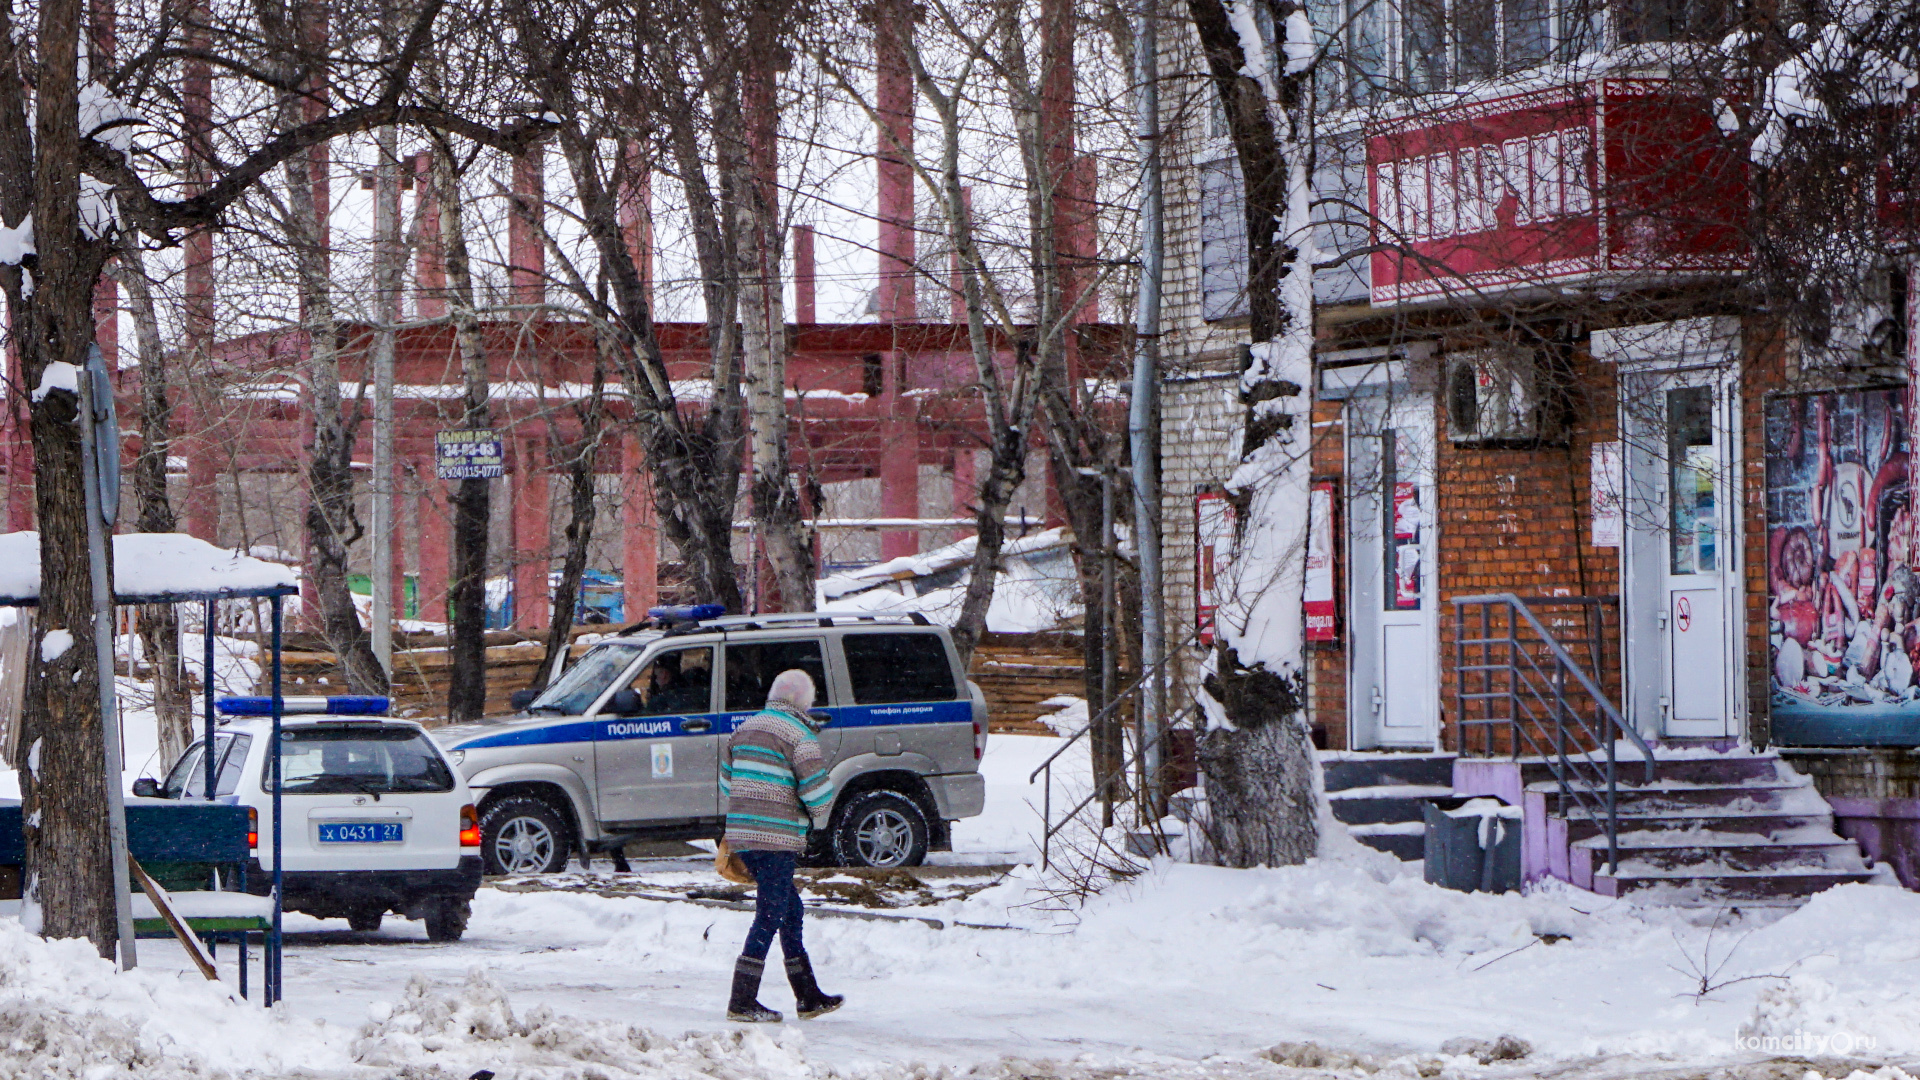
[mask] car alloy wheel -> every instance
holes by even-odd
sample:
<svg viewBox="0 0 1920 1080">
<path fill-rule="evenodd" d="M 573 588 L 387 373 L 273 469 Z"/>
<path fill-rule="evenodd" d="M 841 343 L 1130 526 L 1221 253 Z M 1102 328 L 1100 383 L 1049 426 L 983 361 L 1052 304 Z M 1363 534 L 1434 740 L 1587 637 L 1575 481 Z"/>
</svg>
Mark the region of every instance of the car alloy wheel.
<svg viewBox="0 0 1920 1080">
<path fill-rule="evenodd" d="M 860 822 L 855 831 L 855 844 L 861 860 L 865 865 L 881 868 L 892 868 L 903 864 L 910 858 L 914 845 L 913 827 L 906 817 L 892 808 L 882 807 L 867 814 Z"/>
<path fill-rule="evenodd" d="M 502 825 L 494 840 L 495 861 L 506 873 L 527 874 L 543 872 L 551 860 L 557 839 L 545 822 L 533 817 L 514 817 Z"/>
</svg>

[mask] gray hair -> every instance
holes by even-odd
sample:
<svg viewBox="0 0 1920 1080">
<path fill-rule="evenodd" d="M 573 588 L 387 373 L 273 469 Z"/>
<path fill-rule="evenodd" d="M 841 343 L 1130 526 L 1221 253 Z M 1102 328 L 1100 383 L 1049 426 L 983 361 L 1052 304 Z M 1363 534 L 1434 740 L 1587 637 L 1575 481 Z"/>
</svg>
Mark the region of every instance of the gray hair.
<svg viewBox="0 0 1920 1080">
<path fill-rule="evenodd" d="M 812 708 L 815 700 L 816 688 L 810 675 L 802 669 L 788 669 L 776 676 L 768 691 L 767 704 L 784 703 L 795 710 L 803 713 Z"/>
</svg>

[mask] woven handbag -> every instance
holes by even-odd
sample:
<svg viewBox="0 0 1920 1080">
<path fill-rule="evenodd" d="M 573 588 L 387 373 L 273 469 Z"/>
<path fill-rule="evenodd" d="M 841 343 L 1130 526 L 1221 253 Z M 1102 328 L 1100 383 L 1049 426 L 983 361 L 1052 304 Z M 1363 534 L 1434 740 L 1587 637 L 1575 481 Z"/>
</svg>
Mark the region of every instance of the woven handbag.
<svg viewBox="0 0 1920 1080">
<path fill-rule="evenodd" d="M 716 872 L 726 880 L 738 884 L 754 884 L 754 879 L 741 857 L 731 849 L 728 843 L 723 839 L 717 842 L 715 865 Z"/>
</svg>

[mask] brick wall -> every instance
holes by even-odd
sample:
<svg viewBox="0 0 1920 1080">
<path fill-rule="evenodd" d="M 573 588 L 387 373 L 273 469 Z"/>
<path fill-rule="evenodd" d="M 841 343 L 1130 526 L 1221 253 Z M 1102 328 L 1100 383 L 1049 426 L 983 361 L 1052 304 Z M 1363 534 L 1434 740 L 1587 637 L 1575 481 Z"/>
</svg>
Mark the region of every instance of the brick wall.
<svg viewBox="0 0 1920 1080">
<path fill-rule="evenodd" d="M 1334 548 L 1335 556 L 1335 588 L 1338 640 L 1308 644 L 1308 687 L 1309 719 L 1314 728 L 1316 741 L 1326 749 L 1348 749 L 1350 744 L 1347 704 L 1348 689 L 1346 635 L 1348 631 L 1346 569 L 1344 554 L 1344 435 L 1342 402 L 1316 400 L 1312 412 L 1312 459 L 1314 480 L 1331 478 L 1336 481 Z"/>
</svg>

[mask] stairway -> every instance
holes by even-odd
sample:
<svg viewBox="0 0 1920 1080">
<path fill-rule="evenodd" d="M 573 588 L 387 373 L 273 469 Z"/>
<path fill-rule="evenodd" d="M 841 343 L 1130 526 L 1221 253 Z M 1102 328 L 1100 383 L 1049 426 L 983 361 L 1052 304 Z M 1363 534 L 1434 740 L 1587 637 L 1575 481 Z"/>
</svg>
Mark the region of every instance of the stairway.
<svg viewBox="0 0 1920 1080">
<path fill-rule="evenodd" d="M 1724 753 L 1656 750 L 1654 782 L 1648 783 L 1638 760 L 1619 765 L 1618 872 L 1609 870 L 1604 816 L 1572 799 L 1562 808 L 1559 788 L 1542 763 L 1528 762 L 1523 774 L 1530 810 L 1538 804 L 1548 813 L 1549 838 L 1563 830 L 1569 881 L 1602 895 L 1681 905 L 1711 905 L 1725 902 L 1795 904 L 1831 886 L 1874 878 L 1858 846 L 1834 832 L 1832 811 L 1807 778 L 1770 752 L 1730 751 Z"/>
<path fill-rule="evenodd" d="M 1362 843 L 1410 862 L 1424 858 L 1424 820 L 1421 806 L 1429 799 L 1451 797 L 1454 754 L 1371 752 L 1321 753 L 1324 786 L 1336 820 L 1346 823 L 1352 835 Z"/>
</svg>

